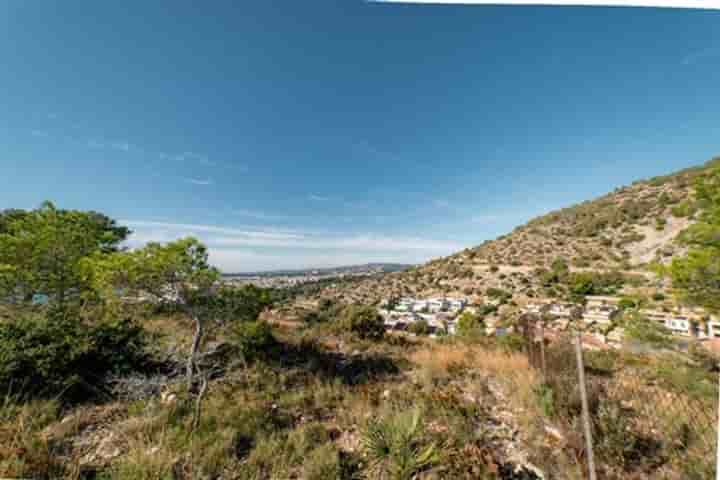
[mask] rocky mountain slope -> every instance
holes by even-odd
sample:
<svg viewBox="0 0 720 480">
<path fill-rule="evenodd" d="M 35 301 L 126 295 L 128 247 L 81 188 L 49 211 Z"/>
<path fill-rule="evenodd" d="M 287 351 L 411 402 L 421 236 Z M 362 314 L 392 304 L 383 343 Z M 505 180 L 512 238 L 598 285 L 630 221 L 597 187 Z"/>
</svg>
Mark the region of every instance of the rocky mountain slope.
<svg viewBox="0 0 720 480">
<path fill-rule="evenodd" d="M 679 233 L 692 223 L 700 207 L 693 197 L 694 180 L 709 168 L 720 164 L 719 156 L 704 164 L 667 175 L 638 181 L 600 197 L 538 217 L 500 237 L 477 246 L 405 271 L 368 279 L 351 287 L 335 284 L 323 290 L 319 295 L 351 302 L 372 303 L 392 295 L 464 295 L 480 303 L 500 294 L 507 294 L 517 301 L 543 294 L 543 275 L 557 259 L 563 259 L 571 272 L 619 272 L 652 279 L 647 267 L 652 262 L 667 262 L 674 255 L 682 252 L 682 247 L 675 241 Z"/>
</svg>

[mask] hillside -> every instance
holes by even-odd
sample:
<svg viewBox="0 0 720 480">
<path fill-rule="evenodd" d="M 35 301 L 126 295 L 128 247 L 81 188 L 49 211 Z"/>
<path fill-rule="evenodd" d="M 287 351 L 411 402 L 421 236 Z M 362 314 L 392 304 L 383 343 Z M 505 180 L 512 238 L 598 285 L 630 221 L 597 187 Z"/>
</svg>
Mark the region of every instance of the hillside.
<svg viewBox="0 0 720 480">
<path fill-rule="evenodd" d="M 571 272 L 620 272 L 639 278 L 653 278 L 646 268 L 653 261 L 666 262 L 674 255 L 682 252 L 681 246 L 675 241 L 679 233 L 692 223 L 699 207 L 693 197 L 693 181 L 710 167 L 719 164 L 720 158 L 714 158 L 707 163 L 670 174 L 637 181 L 598 198 L 540 216 L 504 235 L 477 246 L 405 271 L 370 279 L 347 289 L 340 283 L 327 288 L 319 295 L 351 302 L 374 302 L 391 295 L 429 295 L 440 294 L 468 296 L 477 303 L 486 302 L 489 296 L 497 295 L 496 288 L 508 293 L 519 303 L 527 298 L 554 293 L 547 291 L 543 276 L 557 259 L 563 259 Z"/>
<path fill-rule="evenodd" d="M 634 184 L 602 198 L 541 217 L 499 239 L 407 271 L 364 277 L 331 278 L 278 290 L 219 283 L 219 273 L 207 263 L 204 245 L 192 237 L 130 250 L 120 247 L 130 231 L 99 213 L 58 209 L 49 201 L 37 210 L 0 212 L 0 478 L 235 480 L 465 479 L 524 480 L 583 478 L 585 450 L 581 431 L 576 350 L 563 331 L 550 332 L 541 344 L 532 328 L 518 329 L 503 336 L 485 335 L 491 316 L 511 322 L 525 299 L 536 296 L 568 296 L 646 288 L 652 301 L 664 299 L 644 264 L 658 255 L 666 260 L 677 235 L 701 207 L 695 197 L 707 199 L 707 188 L 694 195 L 691 186 L 701 168 Z M 628 306 L 627 326 L 645 343 L 642 349 L 595 350 L 591 335 L 583 335 L 584 374 L 600 479 L 648 478 L 709 479 L 714 466 L 717 359 L 685 339 L 674 348 L 669 337 L 647 329 L 636 308 Z M 328 296 L 366 303 L 388 295 L 441 293 L 472 296 L 476 315 L 460 315 L 454 335 L 430 337 L 431 329 L 391 329 L 374 306 L 316 302 Z M 36 292 L 52 292 L 41 305 L 34 301 Z M 720 192 L 720 171 L 711 190 Z"/>
</svg>

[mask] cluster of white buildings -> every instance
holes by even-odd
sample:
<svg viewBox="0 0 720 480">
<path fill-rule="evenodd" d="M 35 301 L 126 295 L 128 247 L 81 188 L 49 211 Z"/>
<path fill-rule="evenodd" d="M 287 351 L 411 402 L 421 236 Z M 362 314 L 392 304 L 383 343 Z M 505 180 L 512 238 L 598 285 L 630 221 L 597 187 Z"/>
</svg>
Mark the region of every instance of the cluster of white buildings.
<svg viewBox="0 0 720 480">
<path fill-rule="evenodd" d="M 446 297 L 439 298 L 419 299 L 404 297 L 396 301 L 388 300 L 381 302 L 379 312 L 384 319 L 387 326 L 394 329 L 405 330 L 413 323 L 423 320 L 427 323 L 432 331 L 442 330 L 454 335 L 456 318 L 467 306 L 467 299 Z"/>
<path fill-rule="evenodd" d="M 621 313 L 619 303 L 621 298 L 610 296 L 588 296 L 585 307 L 580 307 L 574 304 L 558 302 L 551 300 L 541 300 L 530 303 L 523 309 L 527 313 L 548 315 L 561 327 L 566 326 L 570 320 L 578 319 L 588 326 L 609 327 Z M 708 314 L 702 309 L 694 309 L 683 307 L 677 307 L 673 309 L 640 309 L 639 313 L 648 319 L 662 325 L 675 335 L 700 339 L 720 338 L 720 317 Z M 608 334 L 607 340 L 613 342 L 622 340 L 622 329 L 615 329 Z"/>
<path fill-rule="evenodd" d="M 709 315 L 702 309 L 679 308 L 673 311 L 646 309 L 640 311 L 648 319 L 663 325 L 674 334 L 687 337 L 692 337 L 700 339 L 713 339 L 720 338 L 720 318 L 714 315 Z"/>
</svg>

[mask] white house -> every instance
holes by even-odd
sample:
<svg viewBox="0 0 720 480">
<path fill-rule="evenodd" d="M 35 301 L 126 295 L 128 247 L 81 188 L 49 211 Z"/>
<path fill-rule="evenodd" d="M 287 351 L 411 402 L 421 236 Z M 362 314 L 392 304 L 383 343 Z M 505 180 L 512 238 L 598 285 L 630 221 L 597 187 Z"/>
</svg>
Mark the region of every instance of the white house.
<svg viewBox="0 0 720 480">
<path fill-rule="evenodd" d="M 445 298 L 432 298 L 427 301 L 429 311 L 435 313 L 439 312 L 444 311 L 448 308 L 448 304 Z"/>
<path fill-rule="evenodd" d="M 620 300 L 616 297 L 602 296 L 588 296 L 586 306 L 583 315 L 583 321 L 588 324 L 600 324 L 605 325 L 611 323 L 612 321 L 620 312 L 618 305 Z"/>
<path fill-rule="evenodd" d="M 710 315 L 710 316 L 707 322 L 707 333 L 709 338 L 720 338 L 720 318 L 714 315 Z"/>
<path fill-rule="evenodd" d="M 448 299 L 448 306 L 450 310 L 455 311 L 459 311 L 463 310 L 467 302 L 465 299 Z"/>
</svg>

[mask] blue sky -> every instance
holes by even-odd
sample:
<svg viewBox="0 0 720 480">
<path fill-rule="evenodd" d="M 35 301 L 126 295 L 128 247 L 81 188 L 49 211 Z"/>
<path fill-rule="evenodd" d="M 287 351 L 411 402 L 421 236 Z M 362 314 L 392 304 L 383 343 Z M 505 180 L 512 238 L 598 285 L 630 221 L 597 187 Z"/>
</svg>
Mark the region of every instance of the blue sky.
<svg viewBox="0 0 720 480">
<path fill-rule="evenodd" d="M 96 209 L 121 220 L 134 229 L 133 244 L 194 234 L 210 245 L 212 261 L 228 272 L 383 261 L 418 262 L 482 243 L 541 213 L 593 197 L 635 180 L 700 163 L 720 153 L 720 12 L 616 8 L 393 5 L 350 0 L 231 2 L 111 2 L 10 0 L 0 3 L 0 160 L 3 172 L 0 207 L 34 208 L 47 198 L 66 208 Z"/>
</svg>

